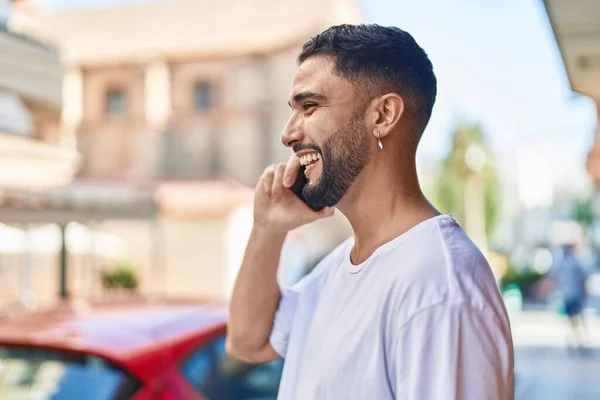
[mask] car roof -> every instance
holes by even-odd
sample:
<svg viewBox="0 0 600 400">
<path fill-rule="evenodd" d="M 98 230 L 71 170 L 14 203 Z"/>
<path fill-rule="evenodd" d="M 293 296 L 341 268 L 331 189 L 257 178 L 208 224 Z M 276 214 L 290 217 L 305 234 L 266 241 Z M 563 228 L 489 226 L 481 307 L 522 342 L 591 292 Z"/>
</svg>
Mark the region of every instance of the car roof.
<svg viewBox="0 0 600 400">
<path fill-rule="evenodd" d="M 143 299 L 123 300 L 99 303 L 85 302 L 74 302 L 64 303 L 52 309 L 0 318 L 0 344 L 5 343 L 38 346 L 45 346 L 67 350 L 84 351 L 108 355 L 114 358 L 124 358 L 128 354 L 150 351 L 161 343 L 172 343 L 224 326 L 227 318 L 227 309 L 223 304 L 189 300 Z"/>
</svg>

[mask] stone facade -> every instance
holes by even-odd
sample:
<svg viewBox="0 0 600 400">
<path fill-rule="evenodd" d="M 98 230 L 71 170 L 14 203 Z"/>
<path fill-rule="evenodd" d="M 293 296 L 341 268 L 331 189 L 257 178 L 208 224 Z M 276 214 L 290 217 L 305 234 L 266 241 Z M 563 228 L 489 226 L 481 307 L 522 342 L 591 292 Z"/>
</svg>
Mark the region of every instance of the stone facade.
<svg viewBox="0 0 600 400">
<path fill-rule="evenodd" d="M 335 23 L 354 23 L 360 20 L 358 7 L 354 0 L 331 0 L 301 7 L 272 0 L 227 0 L 216 9 L 196 0 L 179 0 L 171 2 L 152 2 L 90 11 L 59 13 L 38 13 L 36 31 L 42 36 L 41 26 L 46 27 L 46 35 L 59 43 L 65 66 L 65 105 L 67 130 L 76 132 L 78 147 L 85 161 L 79 178 L 139 182 L 213 179 L 226 175 L 252 187 L 268 163 L 286 159 L 289 153 L 279 142 L 280 132 L 289 116 L 287 102 L 296 66 L 296 57 L 304 40 Z"/>
<path fill-rule="evenodd" d="M 15 29 L 58 44 L 63 66 L 63 88 L 61 128 L 68 143 L 75 144 L 82 157 L 82 163 L 75 183 L 97 188 L 98 198 L 115 197 L 109 186 L 128 186 L 145 189 L 155 200 L 160 213 L 151 221 L 107 219 L 92 223 L 95 231 L 118 239 L 124 245 L 119 254 L 89 256 L 85 249 L 70 253 L 69 290 L 74 296 L 91 296 L 100 269 L 113 267 L 122 257 L 131 260 L 139 271 L 142 292 L 165 294 L 169 296 L 226 298 L 239 265 L 236 260 L 245 246 L 251 190 L 265 167 L 272 162 L 287 160 L 290 150 L 281 145 L 279 135 L 290 114 L 287 102 L 296 68 L 296 57 L 304 40 L 333 24 L 359 22 L 358 6 L 354 0 L 310 0 L 308 4 L 282 2 L 278 0 L 223 0 L 217 8 L 198 0 L 154 2 L 77 12 L 55 13 L 20 5 L 22 12 L 12 21 Z M 319 253 L 326 246 L 333 246 L 348 233 L 346 222 L 338 217 L 305 231 L 303 236 L 307 242 L 314 240 Z M 35 282 L 40 299 L 48 299 L 57 288 Z M 16 265 L 17 259 L 5 255 L 4 264 Z"/>
</svg>

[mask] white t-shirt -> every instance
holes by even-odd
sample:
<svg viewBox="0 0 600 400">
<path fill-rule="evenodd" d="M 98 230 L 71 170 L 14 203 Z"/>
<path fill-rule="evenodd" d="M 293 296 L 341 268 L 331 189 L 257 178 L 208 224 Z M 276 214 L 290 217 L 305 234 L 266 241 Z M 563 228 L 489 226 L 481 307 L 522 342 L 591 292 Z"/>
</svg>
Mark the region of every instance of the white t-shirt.
<svg viewBox="0 0 600 400">
<path fill-rule="evenodd" d="M 307 276 L 291 288 L 283 290 L 270 338 L 271 345 L 285 360 L 278 399 L 291 400 L 378 400 L 395 399 L 420 400 L 514 400 L 513 349 L 509 321 L 496 281 L 485 258 L 451 215 L 442 215 L 425 221 L 380 247 L 361 265 L 352 265 L 349 255 L 355 241 L 351 237 L 335 249 Z"/>
</svg>

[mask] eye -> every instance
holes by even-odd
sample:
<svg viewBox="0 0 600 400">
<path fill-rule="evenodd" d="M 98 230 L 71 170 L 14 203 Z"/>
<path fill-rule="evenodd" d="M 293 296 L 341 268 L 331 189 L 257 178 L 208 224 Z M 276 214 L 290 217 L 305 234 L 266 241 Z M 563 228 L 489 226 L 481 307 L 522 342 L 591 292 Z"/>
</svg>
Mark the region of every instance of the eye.
<svg viewBox="0 0 600 400">
<path fill-rule="evenodd" d="M 303 107 L 304 111 L 308 111 L 315 107 L 317 107 L 317 105 L 316 103 L 312 103 L 308 102 L 310 103 L 304 103 Z"/>
</svg>

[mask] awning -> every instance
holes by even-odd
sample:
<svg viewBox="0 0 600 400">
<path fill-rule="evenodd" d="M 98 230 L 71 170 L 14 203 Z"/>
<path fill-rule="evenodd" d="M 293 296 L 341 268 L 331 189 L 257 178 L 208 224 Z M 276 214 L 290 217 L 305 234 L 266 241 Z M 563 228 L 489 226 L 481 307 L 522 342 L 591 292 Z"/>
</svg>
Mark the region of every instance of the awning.
<svg viewBox="0 0 600 400">
<path fill-rule="evenodd" d="M 12 189 L 0 189 L 0 223 L 52 223 L 65 224 L 69 222 L 78 222 L 82 223 L 112 219 L 153 219 L 157 211 L 153 198 L 152 191 L 118 184 L 78 183 L 56 189 L 44 191 L 32 191 Z"/>
<path fill-rule="evenodd" d="M 588 96 L 600 103 L 600 0 L 545 0 L 544 2 L 565 67 L 572 90 L 583 95 Z"/>
</svg>

